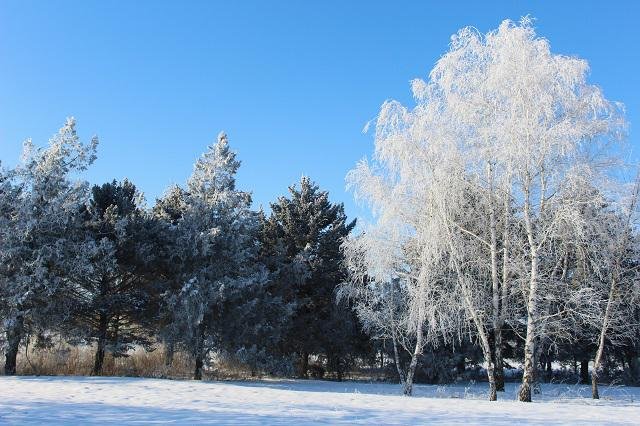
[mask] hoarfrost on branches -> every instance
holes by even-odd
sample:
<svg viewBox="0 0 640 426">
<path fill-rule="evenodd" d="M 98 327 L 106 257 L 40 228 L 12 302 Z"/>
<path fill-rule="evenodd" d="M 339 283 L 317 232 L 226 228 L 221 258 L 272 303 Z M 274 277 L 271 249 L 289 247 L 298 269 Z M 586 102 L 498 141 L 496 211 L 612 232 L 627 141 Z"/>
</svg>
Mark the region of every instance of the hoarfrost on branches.
<svg viewBox="0 0 640 426">
<path fill-rule="evenodd" d="M 450 49 L 437 63 L 426 81 L 417 79 L 411 83 L 416 105 L 412 110 L 395 101 L 384 102 L 376 121 L 375 150 L 371 161 L 362 160 L 346 177 L 357 198 L 370 203 L 376 221 L 358 237 L 347 241 L 345 248 L 350 255 L 354 281 L 370 290 L 370 282 L 390 284 L 400 279 L 407 287 L 407 314 L 414 330 L 425 330 L 443 336 L 470 331 L 479 341 L 487 366 L 492 400 L 501 386 L 501 329 L 522 314 L 526 320 L 524 377 L 518 398 L 530 402 L 534 376 L 534 359 L 541 344 L 569 338 L 566 325 L 594 315 L 589 298 L 598 297 L 584 282 L 569 281 L 575 234 L 591 240 L 608 231 L 582 214 L 584 209 L 601 204 L 604 196 L 612 204 L 619 202 L 619 186 L 610 170 L 618 164 L 615 147 L 625 134 L 621 105 L 606 100 L 600 89 L 587 82 L 588 65 L 585 60 L 551 53 L 548 41 L 537 36 L 528 17 L 517 23 L 505 20 L 497 30 L 484 34 L 466 27 L 453 36 Z M 363 310 L 372 295 L 361 292 L 359 296 Z M 455 321 L 462 312 L 466 321 Z M 372 325 L 376 316 L 366 315 Z"/>
</svg>

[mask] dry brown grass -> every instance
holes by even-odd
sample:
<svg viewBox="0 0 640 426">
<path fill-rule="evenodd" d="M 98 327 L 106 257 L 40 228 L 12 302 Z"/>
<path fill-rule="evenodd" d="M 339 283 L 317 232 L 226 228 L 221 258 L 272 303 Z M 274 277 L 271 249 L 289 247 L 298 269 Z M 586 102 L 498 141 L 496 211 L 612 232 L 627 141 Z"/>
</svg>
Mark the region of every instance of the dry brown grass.
<svg viewBox="0 0 640 426">
<path fill-rule="evenodd" d="M 27 348 L 21 347 L 17 361 L 17 374 L 22 375 L 67 376 L 86 376 L 91 375 L 94 361 L 95 348 L 90 346 L 73 346 L 63 342 L 59 342 L 51 348 Z M 150 377 L 155 378 L 188 379 L 193 376 L 194 362 L 191 356 L 183 352 L 175 352 L 171 367 L 165 366 L 165 351 L 163 345 L 158 345 L 155 350 L 149 351 L 139 347 L 129 352 L 128 357 L 114 357 L 110 354 L 105 354 L 102 376 Z M 212 368 L 204 369 L 203 378 L 219 380 L 257 378 L 246 365 L 233 360 L 215 357 Z"/>
<path fill-rule="evenodd" d="M 91 375 L 94 359 L 94 348 L 87 346 L 73 346 L 61 343 L 51 348 L 44 349 L 40 348 L 26 350 L 22 347 L 17 360 L 17 371 L 19 375 L 51 375 L 82 376 Z M 175 353 L 171 367 L 167 367 L 164 362 L 165 356 L 163 346 L 151 351 L 147 351 L 141 347 L 131 351 L 127 357 L 114 357 L 108 353 L 105 357 L 102 376 L 116 376 L 170 378 L 191 378 L 193 367 L 193 362 L 190 356 L 179 352 Z"/>
</svg>

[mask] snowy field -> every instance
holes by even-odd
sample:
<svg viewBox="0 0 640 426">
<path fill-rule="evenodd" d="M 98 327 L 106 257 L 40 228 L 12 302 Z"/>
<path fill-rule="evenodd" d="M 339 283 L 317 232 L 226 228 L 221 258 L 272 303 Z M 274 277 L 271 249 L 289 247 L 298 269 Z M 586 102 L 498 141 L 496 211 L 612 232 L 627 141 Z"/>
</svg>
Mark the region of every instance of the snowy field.
<svg viewBox="0 0 640 426">
<path fill-rule="evenodd" d="M 640 424 L 640 388 L 603 387 L 601 401 L 590 400 L 588 386 L 560 385 L 543 385 L 543 394 L 537 396 L 538 401 L 530 404 L 515 402 L 516 384 L 508 384 L 508 393 L 499 395 L 503 400 L 496 403 L 484 401 L 485 384 L 444 386 L 418 385 L 414 398 L 400 397 L 398 385 L 370 383 L 309 381 L 214 382 L 179 381 L 132 378 L 64 377 L 0 377 L 0 424 L 138 424 L 143 423 L 166 424 L 234 424 L 241 425 L 264 424 L 298 425 L 303 424 L 493 424 Z"/>
</svg>

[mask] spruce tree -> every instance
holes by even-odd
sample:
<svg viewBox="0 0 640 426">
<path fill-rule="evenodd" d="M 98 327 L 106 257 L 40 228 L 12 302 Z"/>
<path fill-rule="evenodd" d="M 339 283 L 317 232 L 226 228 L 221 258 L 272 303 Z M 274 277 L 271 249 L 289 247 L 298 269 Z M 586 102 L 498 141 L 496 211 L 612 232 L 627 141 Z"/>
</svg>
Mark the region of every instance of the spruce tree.
<svg viewBox="0 0 640 426">
<path fill-rule="evenodd" d="M 281 346 L 283 353 L 299 357 L 299 375 L 306 378 L 309 368 L 309 356 L 313 354 L 325 356 L 340 376 L 342 369 L 340 365 L 345 355 L 344 349 L 349 347 L 360 331 L 350 309 L 342 309 L 335 305 L 335 289 L 346 277 L 340 245 L 355 225 L 355 220 L 348 223 L 342 204 L 331 204 L 327 191 L 323 191 L 307 177 L 302 176 L 299 187 L 293 186 L 289 188 L 290 198 L 280 197 L 276 203 L 271 204 L 271 214 L 263 224 L 263 254 L 272 276 L 272 293 L 279 295 L 286 306 L 292 307 L 288 325 Z"/>
</svg>

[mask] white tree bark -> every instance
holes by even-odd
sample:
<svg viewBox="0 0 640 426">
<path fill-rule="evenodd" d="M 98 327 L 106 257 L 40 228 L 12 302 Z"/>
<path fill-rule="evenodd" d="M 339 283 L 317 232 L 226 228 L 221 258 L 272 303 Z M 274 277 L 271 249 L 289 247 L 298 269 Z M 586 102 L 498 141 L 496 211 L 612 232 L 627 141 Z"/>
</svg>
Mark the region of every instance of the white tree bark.
<svg viewBox="0 0 640 426">
<path fill-rule="evenodd" d="M 531 392 L 534 379 L 535 369 L 535 343 L 538 336 L 537 324 L 538 312 L 538 250 L 533 228 L 531 213 L 530 184 L 531 180 L 527 178 L 524 185 L 524 218 L 527 237 L 529 248 L 530 261 L 529 282 L 529 295 L 527 303 L 527 324 L 526 335 L 524 345 L 524 367 L 522 383 L 518 395 L 519 401 L 527 402 L 531 402 Z"/>
</svg>

